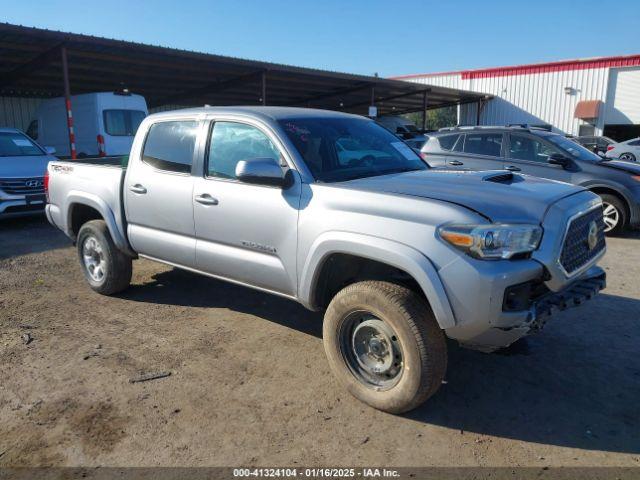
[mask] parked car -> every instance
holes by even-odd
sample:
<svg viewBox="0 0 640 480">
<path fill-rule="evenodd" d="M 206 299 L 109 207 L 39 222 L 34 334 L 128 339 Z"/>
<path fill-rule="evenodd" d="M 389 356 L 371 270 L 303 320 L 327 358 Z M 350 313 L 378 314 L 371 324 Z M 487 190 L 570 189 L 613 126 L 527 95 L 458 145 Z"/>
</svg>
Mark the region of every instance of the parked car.
<svg viewBox="0 0 640 480">
<path fill-rule="evenodd" d="M 628 227 L 640 227 L 640 166 L 629 162 L 606 160 L 586 149 L 577 143 L 560 135 L 542 129 L 515 127 L 462 127 L 433 134 L 421 151 L 421 155 L 432 167 L 452 169 L 479 170 L 503 169 L 548 179 L 561 181 L 584 187 L 600 195 L 604 204 L 606 234 L 620 234 Z"/>
<path fill-rule="evenodd" d="M 425 132 L 419 130 L 413 122 L 405 117 L 392 115 L 385 115 L 376 119 L 375 121 L 397 136 L 402 139 L 412 148 L 421 149 L 428 137 L 423 133 Z"/>
<path fill-rule="evenodd" d="M 574 138 L 576 141 L 589 150 L 603 157 L 606 153 L 608 146 L 616 142 L 615 141 L 605 136 L 579 136 Z"/>
<path fill-rule="evenodd" d="M 140 123 L 149 114 L 144 96 L 119 92 L 99 92 L 72 96 L 71 100 L 76 151 L 79 158 L 90 156 L 109 156 L 124 155 L 129 153 L 135 133 Z M 60 157 L 70 157 L 69 135 L 67 121 L 67 112 L 64 98 L 60 97 L 43 101 L 39 106 L 27 131 L 28 135 L 42 144 L 50 145 L 55 148 Z"/>
<path fill-rule="evenodd" d="M 618 143 L 614 143 L 608 146 L 606 152 L 605 157 L 612 159 L 617 159 L 625 161 L 637 162 L 640 157 L 640 137 Z"/>
<path fill-rule="evenodd" d="M 0 128 L 0 218 L 4 218 L 28 214 L 43 213 L 46 202 L 44 192 L 44 178 L 48 162 L 57 159 L 52 155 L 56 151 L 51 147 L 43 148 L 19 130 L 10 128 Z"/>
<path fill-rule="evenodd" d="M 580 305 L 605 286 L 605 272 L 595 264 L 606 251 L 601 199 L 582 187 L 504 172 L 444 172 L 432 170 L 405 144 L 375 122 L 359 116 L 319 110 L 276 107 L 194 108 L 152 115 L 143 121 L 134 140 L 128 168 L 59 161 L 49 163 L 47 219 L 76 242 L 81 269 L 91 289 L 108 296 L 129 287 L 133 258 L 143 257 L 292 299 L 313 310 L 324 310 L 323 340 L 331 370 L 354 396 L 378 409 L 396 413 L 412 409 L 432 395 L 443 382 L 447 360 L 446 335 L 464 345 L 488 351 L 501 347 L 542 328 L 552 311 Z M 369 158 L 354 165 L 339 161 L 336 143 L 348 140 Z"/>
</svg>

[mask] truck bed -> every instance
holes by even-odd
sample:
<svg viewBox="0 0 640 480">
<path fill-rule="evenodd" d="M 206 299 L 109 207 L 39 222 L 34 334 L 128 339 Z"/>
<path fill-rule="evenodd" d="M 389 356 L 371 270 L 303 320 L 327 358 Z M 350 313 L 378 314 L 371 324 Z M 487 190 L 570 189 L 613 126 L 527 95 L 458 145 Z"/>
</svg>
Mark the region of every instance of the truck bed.
<svg viewBox="0 0 640 480">
<path fill-rule="evenodd" d="M 127 243 L 125 237 L 125 220 L 122 199 L 122 189 L 126 168 L 122 164 L 122 156 L 117 157 L 85 158 L 79 160 L 53 161 L 48 164 L 49 183 L 48 187 L 49 199 L 46 211 L 49 220 L 71 237 L 75 238 L 74 223 L 74 215 L 79 212 L 74 206 L 78 205 L 86 209 L 80 214 L 87 215 L 86 207 L 93 209 L 106 221 L 113 238 L 117 245 L 123 249 L 127 249 Z"/>
</svg>

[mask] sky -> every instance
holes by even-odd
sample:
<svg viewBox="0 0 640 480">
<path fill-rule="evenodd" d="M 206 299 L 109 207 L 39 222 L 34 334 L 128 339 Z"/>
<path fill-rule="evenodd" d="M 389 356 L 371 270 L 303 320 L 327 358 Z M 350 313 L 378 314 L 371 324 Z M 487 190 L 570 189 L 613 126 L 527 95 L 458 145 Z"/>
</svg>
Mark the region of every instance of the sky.
<svg viewBox="0 0 640 480">
<path fill-rule="evenodd" d="M 384 76 L 469 69 L 611 55 L 640 54 L 640 5 L 638 0 L 624 0 L 613 2 L 585 0 L 489 1 L 464 1 L 302 0 L 134 0 L 28 1 L 0 0 L 0 21 L 16 24 L 87 34 L 196 51 L 343 72 Z"/>
</svg>

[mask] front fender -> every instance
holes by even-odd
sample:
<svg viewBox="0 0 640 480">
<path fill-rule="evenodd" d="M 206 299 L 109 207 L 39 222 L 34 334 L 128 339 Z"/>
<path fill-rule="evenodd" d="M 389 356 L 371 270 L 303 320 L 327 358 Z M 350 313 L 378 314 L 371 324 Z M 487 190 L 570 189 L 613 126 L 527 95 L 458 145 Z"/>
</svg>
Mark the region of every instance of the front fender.
<svg viewBox="0 0 640 480">
<path fill-rule="evenodd" d="M 302 267 L 299 284 L 298 297 L 301 302 L 310 309 L 315 309 L 315 300 L 312 295 L 325 260 L 332 254 L 338 253 L 349 254 L 381 262 L 402 270 L 413 277 L 422 289 L 431 307 L 439 326 L 443 329 L 455 326 L 455 318 L 444 288 L 435 268 L 429 259 L 416 249 L 394 241 L 360 234 L 338 231 L 321 234 L 312 245 Z"/>
<path fill-rule="evenodd" d="M 67 196 L 66 221 L 65 229 L 68 236 L 73 237 L 72 226 L 72 208 L 74 204 L 82 204 L 93 208 L 98 211 L 104 220 L 115 244 L 119 249 L 131 255 L 132 253 L 125 238 L 123 233 L 119 227 L 113 211 L 110 207 L 103 199 L 96 195 L 85 192 L 71 190 Z"/>
</svg>

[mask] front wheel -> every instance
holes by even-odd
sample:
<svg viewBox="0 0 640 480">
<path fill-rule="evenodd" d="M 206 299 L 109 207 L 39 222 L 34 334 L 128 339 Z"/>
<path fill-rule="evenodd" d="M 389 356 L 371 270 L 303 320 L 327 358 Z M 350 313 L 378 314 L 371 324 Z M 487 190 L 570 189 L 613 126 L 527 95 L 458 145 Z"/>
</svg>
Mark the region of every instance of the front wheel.
<svg viewBox="0 0 640 480">
<path fill-rule="evenodd" d="M 447 360 L 446 340 L 428 304 L 414 292 L 402 286 L 382 281 L 365 281 L 350 285 L 339 292 L 331 302 L 326 312 L 323 327 L 323 341 L 329 364 L 334 374 L 350 393 L 360 400 L 377 409 L 392 413 L 402 413 L 417 407 L 436 392 L 444 379 Z"/>
<path fill-rule="evenodd" d="M 602 194 L 601 197 L 603 204 L 603 218 L 605 227 L 604 232 L 608 235 L 619 235 L 624 231 L 627 221 L 627 211 L 624 204 L 618 197 L 608 194 Z"/>
<path fill-rule="evenodd" d="M 93 290 L 104 295 L 109 295 L 120 292 L 129 286 L 132 274 L 132 259 L 117 248 L 112 239 L 105 222 L 101 220 L 93 220 L 84 224 L 78 233 L 77 244 L 79 258 L 82 270 L 87 281 Z"/>
</svg>

